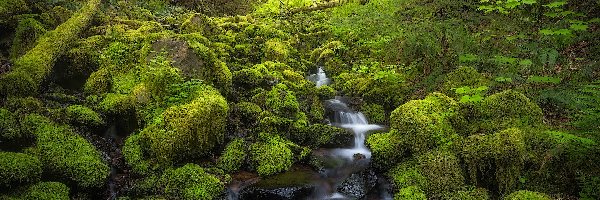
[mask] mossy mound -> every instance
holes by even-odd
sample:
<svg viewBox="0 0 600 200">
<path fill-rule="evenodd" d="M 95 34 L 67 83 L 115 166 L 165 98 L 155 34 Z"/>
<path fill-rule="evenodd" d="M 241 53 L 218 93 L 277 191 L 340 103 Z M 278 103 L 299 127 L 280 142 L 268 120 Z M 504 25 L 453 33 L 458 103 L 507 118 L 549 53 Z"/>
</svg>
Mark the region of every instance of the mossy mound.
<svg viewBox="0 0 600 200">
<path fill-rule="evenodd" d="M 207 200 L 216 198 L 224 189 L 224 183 L 215 176 L 206 172 L 206 170 L 195 164 L 187 164 L 182 167 L 172 170 L 167 170 L 163 175 L 161 179 L 164 184 L 164 191 L 170 198 L 183 199 L 198 199 Z"/>
<path fill-rule="evenodd" d="M 217 166 L 225 171 L 230 173 L 239 170 L 244 164 L 246 160 L 247 144 L 243 139 L 239 138 L 230 142 L 226 147 L 221 156 L 217 161 Z"/>
<path fill-rule="evenodd" d="M 80 105 L 71 105 L 66 108 L 66 112 L 67 116 L 73 124 L 85 126 L 95 127 L 104 124 L 103 120 L 100 115 L 90 108 Z"/>
<path fill-rule="evenodd" d="M 486 133 L 493 132 L 508 128 L 517 127 L 521 127 L 536 126 L 542 123 L 543 114 L 541 108 L 523 94 L 514 90 L 508 90 L 494 94 L 484 99 L 481 103 L 480 107 L 481 123 L 477 125 L 481 128 L 480 132 Z"/>
<path fill-rule="evenodd" d="M 400 189 L 394 196 L 394 200 L 426 200 L 427 198 L 426 194 L 419 188 L 415 186 L 411 186 Z"/>
<path fill-rule="evenodd" d="M 442 150 L 435 150 L 422 155 L 417 158 L 419 170 L 425 178 L 426 184 L 423 189 L 430 198 L 439 198 L 445 196 L 454 191 L 460 190 L 465 184 L 465 180 L 462 169 L 460 165 L 458 157 L 451 152 Z"/>
<path fill-rule="evenodd" d="M 71 189 L 64 184 L 59 182 L 40 182 L 36 184 L 29 187 L 23 195 L 23 199 L 28 199 L 34 200 L 32 199 L 43 200 L 66 200 L 70 199 L 69 195 Z"/>
<path fill-rule="evenodd" d="M 23 55 L 35 45 L 35 41 L 40 37 L 46 33 L 46 30 L 43 25 L 38 21 L 30 17 L 28 17 L 20 20 L 15 31 L 15 36 L 13 40 L 12 46 L 10 50 L 10 58 L 14 60 Z"/>
<path fill-rule="evenodd" d="M 4 152 L 0 152 L 0 188 L 10 188 L 14 189 L 21 185 L 35 182 L 39 180 L 42 172 L 42 165 L 39 159 L 33 156 L 27 154 L 19 153 Z"/>
<path fill-rule="evenodd" d="M 279 172 L 286 171 L 290 168 L 293 163 L 293 154 L 288 144 L 288 142 L 278 136 L 274 135 L 264 141 L 255 143 L 250 146 L 250 157 L 252 166 L 255 168 L 259 175 L 263 176 L 267 176 L 279 173 Z"/>
<path fill-rule="evenodd" d="M 391 180 L 395 188 L 400 189 L 410 187 L 425 188 L 427 185 L 427 180 L 425 176 L 421 172 L 416 162 L 412 161 L 408 161 L 401 164 L 392 169 L 388 172 L 388 176 Z"/>
<path fill-rule="evenodd" d="M 133 134 L 127 138 L 124 145 L 122 149 L 122 153 L 125 160 L 129 166 L 131 166 L 133 172 L 137 174 L 146 174 L 150 172 L 151 166 L 149 162 L 145 158 L 144 153 L 144 149 L 141 145 L 141 141 L 140 134 Z"/>
<path fill-rule="evenodd" d="M 395 164 L 400 162 L 405 156 L 409 155 L 408 148 L 407 144 L 396 130 L 392 130 L 387 133 L 378 133 L 369 135 L 365 143 L 370 147 L 372 154 L 372 158 L 374 166 L 381 169 L 388 169 L 394 166 Z"/>
<path fill-rule="evenodd" d="M 511 128 L 489 135 L 477 135 L 469 136 L 464 142 L 462 156 L 466 163 L 470 179 L 475 185 L 482 185 L 490 187 L 496 186 L 499 188 L 488 188 L 498 190 L 502 193 L 506 193 L 515 189 L 524 167 L 526 153 L 525 144 L 522 131 L 516 128 Z M 493 176 L 491 177 L 482 177 L 482 175 Z"/>
<path fill-rule="evenodd" d="M 102 159 L 100 154 L 93 145 L 82 137 L 73 132 L 69 127 L 56 125 L 48 119 L 38 115 L 33 114 L 26 116 L 23 123 L 27 130 L 33 131 L 36 136 L 36 146 L 34 152 L 38 154 L 43 166 L 44 171 L 54 176 L 66 181 L 71 182 L 82 188 L 90 188 L 103 186 L 110 173 L 109 167 Z"/>
<path fill-rule="evenodd" d="M 419 154 L 438 147 L 448 147 L 456 140 L 458 136 L 455 132 L 450 121 L 457 115 L 458 105 L 453 99 L 440 93 L 434 93 L 429 95 L 424 100 L 416 100 L 410 101 L 397 108 L 391 113 L 390 120 L 390 127 L 407 142 L 412 153 Z"/>
<path fill-rule="evenodd" d="M 33 135 L 27 133 L 21 130 L 21 127 L 17 117 L 11 112 L 5 109 L 0 108 L 0 140 L 3 147 L 23 146 L 21 145 L 27 143 L 31 140 L 33 140 Z"/>
<path fill-rule="evenodd" d="M 514 192 L 504 197 L 503 200 L 549 200 L 551 199 L 548 195 L 541 193 L 530 191 L 524 190 L 521 190 Z"/>
<path fill-rule="evenodd" d="M 387 120 L 386 114 L 383 106 L 382 106 L 378 104 L 366 104 L 361 106 L 361 112 L 366 116 L 369 121 L 369 123 L 376 124 L 384 124 Z"/>
</svg>

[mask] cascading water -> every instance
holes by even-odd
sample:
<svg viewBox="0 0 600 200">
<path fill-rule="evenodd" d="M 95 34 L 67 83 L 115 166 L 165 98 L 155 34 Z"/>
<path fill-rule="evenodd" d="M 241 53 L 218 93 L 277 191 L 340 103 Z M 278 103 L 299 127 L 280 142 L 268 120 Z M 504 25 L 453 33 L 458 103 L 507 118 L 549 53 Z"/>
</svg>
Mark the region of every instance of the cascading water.
<svg viewBox="0 0 600 200">
<path fill-rule="evenodd" d="M 338 191 L 338 185 L 353 174 L 361 171 L 367 168 L 371 157 L 371 152 L 365 145 L 366 134 L 371 131 L 384 128 L 378 125 L 369 124 L 364 114 L 352 110 L 343 102 L 341 97 L 337 97 L 327 101 L 328 108 L 333 111 L 333 116 L 330 117 L 331 125 L 347 129 L 354 133 L 354 145 L 350 148 L 338 148 L 328 150 L 330 159 L 337 160 L 338 164 L 334 167 L 324 169 L 321 173 L 321 179 L 318 181 L 315 194 L 313 196 L 314 199 L 348 199 L 350 198 Z M 319 86 L 328 84 L 329 80 L 321 67 L 316 74 L 309 76 L 309 80 L 313 81 Z M 386 200 L 388 195 L 382 195 L 381 198 Z"/>
</svg>

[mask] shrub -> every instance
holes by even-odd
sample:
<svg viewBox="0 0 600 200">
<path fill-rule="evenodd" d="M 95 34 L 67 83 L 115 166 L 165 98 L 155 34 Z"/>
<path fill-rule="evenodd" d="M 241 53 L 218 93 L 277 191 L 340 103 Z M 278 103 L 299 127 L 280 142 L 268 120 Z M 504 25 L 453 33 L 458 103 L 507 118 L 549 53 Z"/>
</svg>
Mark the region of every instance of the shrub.
<svg viewBox="0 0 600 200">
<path fill-rule="evenodd" d="M 14 70 L 0 78 L 1 85 L 10 85 L 10 87 L 4 87 L 2 93 L 11 96 L 29 96 L 38 92 L 37 90 L 44 79 L 51 71 L 54 63 L 62 53 L 65 53 L 70 43 L 75 40 L 91 19 L 98 9 L 101 2 L 100 0 L 89 0 L 86 5 L 65 22 L 52 31 L 48 32 L 38 40 L 36 42 L 36 46 L 21 57 L 16 60 Z"/>
<path fill-rule="evenodd" d="M 420 172 L 422 173 L 426 180 L 427 185 L 423 188 L 429 196 L 431 198 L 438 198 L 446 195 L 451 192 L 461 189 L 465 185 L 465 180 L 457 157 L 451 152 L 440 150 L 436 150 L 422 155 L 417 158 Z"/>
<path fill-rule="evenodd" d="M 70 200 L 69 196 L 70 190 L 65 184 L 58 182 L 40 182 L 36 184 L 29 187 L 23 196 L 23 199 L 49 200 Z"/>
<path fill-rule="evenodd" d="M 289 169 L 293 163 L 293 154 L 286 141 L 278 136 L 274 135 L 265 141 L 255 143 L 250 146 L 251 164 L 256 170 L 260 176 L 267 176 L 276 174 L 280 172 L 285 171 Z"/>
<path fill-rule="evenodd" d="M 455 132 L 452 126 L 451 121 L 456 115 L 458 108 L 458 104 L 452 99 L 440 93 L 435 93 L 428 95 L 424 100 L 412 100 L 397 108 L 391 113 L 390 120 L 390 126 L 396 133 L 405 138 L 412 152 L 419 154 L 435 148 L 439 146 L 444 147 L 449 147 L 458 136 Z"/>
<path fill-rule="evenodd" d="M 72 105 L 66 108 L 66 113 L 71 122 L 75 124 L 81 125 L 85 125 L 93 127 L 103 124 L 103 121 L 99 114 L 94 111 L 91 109 L 85 106 L 79 105 Z"/>
<path fill-rule="evenodd" d="M 217 161 L 217 166 L 225 171 L 229 173 L 234 172 L 240 169 L 245 162 L 246 158 L 246 152 L 247 148 L 246 143 L 243 139 L 239 138 L 235 139 L 228 144 L 222 154 Z"/>
<path fill-rule="evenodd" d="M 73 183 L 82 188 L 99 187 L 103 185 L 107 179 L 110 173 L 110 168 L 104 163 L 100 154 L 91 143 L 75 133 L 68 126 L 60 126 L 53 123 L 47 118 L 33 114 L 25 117 L 23 124 L 25 130 L 33 131 L 36 136 L 36 148 L 45 171 L 52 175 Z"/>
<path fill-rule="evenodd" d="M 222 182 L 215 176 L 207 173 L 203 168 L 195 164 L 187 164 L 182 167 L 172 170 L 168 170 L 163 174 L 162 179 L 164 183 L 164 190 L 167 195 L 172 198 L 183 199 L 202 199 L 204 200 L 213 199 L 220 195 L 224 188 L 224 183 Z"/>
<path fill-rule="evenodd" d="M 501 194 L 509 192 L 515 188 L 524 166 L 526 150 L 522 132 L 516 128 L 511 128 L 489 135 L 476 135 L 470 136 L 464 141 L 462 153 L 463 158 L 467 166 L 471 181 L 477 185 L 480 181 L 490 183 L 486 181 L 493 181 L 479 175 L 495 175 L 495 182 Z"/>
<path fill-rule="evenodd" d="M 508 195 L 503 198 L 505 200 L 525 200 L 523 199 L 532 200 L 549 200 L 551 199 L 548 195 L 541 193 L 530 191 L 525 190 L 521 190 L 512 193 Z"/>
<path fill-rule="evenodd" d="M 42 168 L 41 163 L 39 159 L 30 155 L 20 153 L 4 152 L 0 152 L 0 188 L 15 188 L 20 185 L 35 182 L 39 180 L 42 172 Z"/>
</svg>

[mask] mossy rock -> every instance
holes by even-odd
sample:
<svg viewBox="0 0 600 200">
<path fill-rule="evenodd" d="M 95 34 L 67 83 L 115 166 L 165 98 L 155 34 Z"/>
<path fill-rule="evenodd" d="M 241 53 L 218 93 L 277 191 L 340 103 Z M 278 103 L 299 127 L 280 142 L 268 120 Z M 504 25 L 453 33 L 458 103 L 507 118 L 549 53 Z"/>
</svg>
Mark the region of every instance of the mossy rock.
<svg viewBox="0 0 600 200">
<path fill-rule="evenodd" d="M 427 198 L 426 194 L 418 187 L 414 186 L 408 186 L 410 187 L 401 188 L 394 196 L 394 200 L 426 200 Z"/>
<path fill-rule="evenodd" d="M 262 108 L 259 106 L 253 103 L 249 102 L 241 102 L 236 104 L 233 111 L 235 114 L 243 123 L 248 124 L 255 124 L 259 119 L 260 115 L 262 112 Z"/>
<path fill-rule="evenodd" d="M 422 100 L 413 100 L 406 103 L 397 108 L 391 113 L 390 120 L 390 126 L 395 132 L 407 142 L 412 153 L 419 154 L 426 152 L 437 147 L 447 148 L 459 139 L 459 135 L 455 133 L 451 121 L 457 116 L 458 104 L 451 98 L 440 93 L 432 93 Z"/>
<path fill-rule="evenodd" d="M 344 129 L 336 127 L 330 125 L 320 124 L 314 124 L 309 126 L 303 131 L 299 131 L 291 136 L 293 141 L 301 145 L 315 147 L 337 148 L 344 147 L 348 147 L 353 144 L 354 134 Z"/>
<path fill-rule="evenodd" d="M 264 59 L 266 60 L 275 61 L 285 62 L 290 56 L 290 52 L 292 48 L 288 42 L 282 41 L 282 40 L 278 38 L 274 38 L 266 41 L 263 48 L 263 51 L 265 55 Z"/>
<path fill-rule="evenodd" d="M 486 78 L 475 69 L 471 67 L 461 66 L 446 75 L 445 80 L 441 87 L 441 90 L 443 93 L 455 98 L 460 97 L 453 89 L 467 86 L 471 88 L 477 88 L 481 86 L 490 86 L 491 81 Z"/>
<path fill-rule="evenodd" d="M 399 163 L 403 158 L 409 155 L 408 146 L 404 140 L 396 130 L 392 130 L 387 133 L 378 133 L 369 135 L 366 141 L 367 146 L 371 149 L 373 164 L 376 167 L 382 169 L 388 169 L 392 168 L 395 164 Z"/>
<path fill-rule="evenodd" d="M 91 74 L 87 80 L 84 85 L 84 92 L 87 94 L 95 94 L 97 95 L 109 92 L 112 86 L 112 77 L 110 71 L 106 68 L 102 68 L 92 73 Z"/>
<path fill-rule="evenodd" d="M 382 106 L 378 104 L 366 104 L 361 106 L 361 112 L 366 116 L 370 123 L 375 124 L 385 124 L 386 120 L 386 114 L 383 106 Z"/>
<path fill-rule="evenodd" d="M 100 115 L 90 108 L 87 107 L 82 105 L 71 105 L 66 108 L 66 112 L 67 116 L 73 124 L 84 126 L 95 127 L 102 125 L 104 123 L 103 120 Z"/>
<path fill-rule="evenodd" d="M 298 101 L 293 91 L 290 91 L 286 85 L 282 84 L 276 84 L 267 94 L 265 105 L 273 114 L 283 117 L 294 119 L 296 118 L 297 114 L 300 110 Z"/>
<path fill-rule="evenodd" d="M 33 131 L 37 138 L 34 152 L 38 154 L 43 165 L 44 171 L 63 180 L 73 183 L 82 188 L 89 188 L 100 187 L 104 185 L 110 173 L 110 169 L 107 164 L 103 161 L 100 153 L 92 144 L 82 137 L 72 131 L 70 127 L 57 125 L 46 118 L 38 115 L 33 114 L 25 117 L 23 124 L 25 130 Z"/>
<path fill-rule="evenodd" d="M 20 115 L 32 113 L 40 113 L 44 111 L 44 106 L 43 102 L 36 98 L 32 97 L 9 97 L 6 101 L 6 108 L 11 111 L 15 113 L 16 115 Z"/>
<path fill-rule="evenodd" d="M 144 155 L 144 150 L 140 143 L 140 134 L 131 134 L 125 141 L 122 151 L 123 156 L 128 165 L 131 166 L 133 173 L 144 175 L 149 173 L 151 169 L 151 166 Z"/>
<path fill-rule="evenodd" d="M 218 167 L 229 173 L 239 171 L 245 163 L 247 155 L 247 144 L 243 139 L 239 138 L 235 139 L 228 144 L 222 154 L 217 161 L 217 167 Z"/>
<path fill-rule="evenodd" d="M 493 132 L 508 128 L 517 127 L 539 126 L 542 122 L 543 116 L 542 109 L 523 94 L 514 90 L 507 90 L 502 92 L 494 94 L 484 99 L 481 103 L 480 110 L 482 121 L 480 125 L 483 133 L 489 132 Z"/>
<path fill-rule="evenodd" d="M 267 176 L 276 174 L 283 171 L 287 171 L 293 163 L 293 155 L 292 151 L 289 146 L 287 141 L 278 136 L 274 135 L 265 141 L 255 143 L 250 146 L 250 157 L 252 166 L 254 167 L 260 176 Z"/>
<path fill-rule="evenodd" d="M 33 156 L 27 154 L 21 153 L 4 152 L 0 152 L 0 188 L 10 189 L 10 188 L 14 189 L 21 185 L 35 182 L 39 180 L 41 176 L 42 170 L 42 165 L 39 159 Z"/>
<path fill-rule="evenodd" d="M 225 189 L 224 183 L 215 176 L 207 173 L 205 169 L 195 164 L 187 164 L 182 167 L 172 170 L 167 170 L 161 178 L 164 183 L 164 191 L 170 198 L 185 199 L 201 199 L 205 200 L 214 199 Z"/>
<path fill-rule="evenodd" d="M 427 184 L 423 188 L 430 198 L 439 198 L 446 195 L 451 192 L 461 189 L 465 184 L 465 180 L 462 169 L 460 165 L 458 157 L 451 152 L 443 150 L 435 150 L 417 157 L 418 166 L 419 170 L 425 178 Z"/>
<path fill-rule="evenodd" d="M 215 145 L 222 143 L 224 139 L 225 129 L 229 108 L 225 99 L 215 89 L 209 88 L 198 91 L 199 96 L 186 104 L 172 106 L 166 109 L 159 117 L 158 122 L 150 125 L 143 129 L 141 133 L 141 143 L 144 149 L 148 150 L 150 157 L 156 159 L 160 165 L 167 165 L 188 159 L 191 157 L 197 157 L 210 154 Z"/>
<path fill-rule="evenodd" d="M 3 25 L 11 25 L 10 22 L 12 22 L 13 18 L 18 15 L 24 13 L 29 12 L 30 10 L 29 6 L 25 0 L 7 0 L 5 1 L 1 1 L 0 4 L 0 24 Z"/>
<path fill-rule="evenodd" d="M 514 192 L 504 197 L 503 200 L 549 200 L 551 199 L 548 195 L 541 193 L 530 191 L 524 190 L 521 190 Z"/>
<path fill-rule="evenodd" d="M 34 200 L 32 199 L 43 200 L 69 200 L 70 188 L 64 184 L 59 182 L 39 182 L 29 187 L 23 195 L 23 199 L 28 199 Z"/>
<path fill-rule="evenodd" d="M 13 40 L 12 46 L 10 50 L 10 59 L 14 60 L 23 55 L 35 45 L 35 41 L 44 34 L 46 33 L 46 30 L 40 22 L 31 17 L 28 17 L 20 20 L 15 31 L 15 36 Z"/>
<path fill-rule="evenodd" d="M 487 190 L 483 188 L 473 188 L 475 189 L 463 190 L 457 191 L 449 194 L 443 197 L 442 199 L 455 200 L 487 200 L 491 199 L 489 195 Z"/>
<path fill-rule="evenodd" d="M 20 122 L 18 120 L 18 116 L 7 110 L 0 107 L 0 140 L 3 147 L 14 147 L 23 146 L 31 143 L 34 139 L 33 135 L 21 130 Z"/>
<path fill-rule="evenodd" d="M 113 93 L 109 93 L 105 95 L 105 96 L 99 104 L 98 106 L 99 110 L 106 114 L 115 115 L 123 114 L 132 112 L 135 108 L 136 103 L 135 99 L 133 95 L 121 94 Z"/>
<path fill-rule="evenodd" d="M 511 128 L 489 135 L 475 135 L 467 137 L 462 146 L 462 156 L 466 164 L 471 182 L 476 184 L 491 185 L 497 185 L 499 193 L 505 193 L 515 189 L 524 167 L 526 152 L 525 143 L 522 131 L 517 128 Z M 480 177 L 485 174 L 486 177 Z M 487 177 L 491 175 L 493 178 Z M 494 190 L 497 188 L 489 188 Z"/>
<path fill-rule="evenodd" d="M 427 186 L 427 179 L 422 174 L 416 162 L 412 161 L 407 161 L 395 167 L 388 172 L 388 176 L 393 184 L 395 188 L 400 189 L 408 187 L 412 187 L 423 188 Z"/>
</svg>

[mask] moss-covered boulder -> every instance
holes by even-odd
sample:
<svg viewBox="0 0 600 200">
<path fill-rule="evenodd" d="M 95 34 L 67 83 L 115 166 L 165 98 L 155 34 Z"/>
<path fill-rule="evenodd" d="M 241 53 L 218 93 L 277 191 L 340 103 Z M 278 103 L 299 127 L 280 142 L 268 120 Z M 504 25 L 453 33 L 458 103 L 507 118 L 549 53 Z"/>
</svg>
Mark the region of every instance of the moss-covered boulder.
<svg viewBox="0 0 600 200">
<path fill-rule="evenodd" d="M 170 198 L 181 199 L 200 199 L 204 200 L 215 199 L 224 189 L 224 183 L 215 176 L 208 173 L 201 167 L 195 164 L 186 164 L 185 166 L 172 170 L 167 170 L 161 178 L 164 183 L 164 191 Z"/>
<path fill-rule="evenodd" d="M 32 131 L 37 138 L 34 152 L 38 155 L 43 165 L 44 172 L 74 184 L 82 188 L 89 188 L 98 187 L 103 186 L 110 173 L 110 169 L 107 164 L 103 161 L 101 155 L 93 145 L 81 136 L 75 133 L 68 127 L 55 124 L 48 119 L 38 115 L 33 114 L 26 116 L 23 123 L 26 130 Z"/>
<path fill-rule="evenodd" d="M 549 200 L 551 199 L 548 195 L 541 193 L 530 191 L 524 190 L 521 190 L 514 192 L 504 197 L 503 200 Z"/>
<path fill-rule="evenodd" d="M 408 146 L 406 142 L 396 130 L 392 130 L 387 133 L 378 133 L 369 135 L 366 141 L 367 146 L 371 149 L 373 165 L 378 168 L 383 169 L 388 169 L 392 168 L 395 164 L 400 162 L 403 158 L 409 155 Z"/>
<path fill-rule="evenodd" d="M 133 172 L 137 174 L 141 174 L 143 175 L 149 173 L 151 169 L 151 165 L 147 159 L 144 155 L 144 150 L 141 144 L 141 139 L 140 134 L 132 134 L 126 139 L 122 149 L 122 153 L 125 160 L 127 164 L 131 167 Z"/>
<path fill-rule="evenodd" d="M 541 108 L 523 94 L 514 90 L 507 90 L 502 92 L 494 94 L 484 99 L 481 103 L 480 107 L 481 123 L 477 125 L 483 130 L 479 131 L 485 133 L 499 131 L 507 128 L 518 127 L 536 126 L 542 123 L 543 114 Z"/>
<path fill-rule="evenodd" d="M 100 115 L 90 108 L 87 107 L 82 105 L 71 105 L 66 108 L 66 113 L 68 118 L 70 119 L 71 123 L 82 126 L 95 127 L 96 127 L 103 124 L 103 120 Z"/>
<path fill-rule="evenodd" d="M 123 94 L 111 93 L 107 93 L 102 100 L 98 105 L 99 110 L 106 114 L 115 115 L 121 115 L 127 113 L 131 113 L 135 108 L 136 103 L 135 99 L 133 95 Z"/>
<path fill-rule="evenodd" d="M 366 116 L 369 121 L 369 123 L 376 124 L 385 124 L 386 120 L 386 114 L 383 106 L 382 106 L 378 104 L 366 104 L 361 106 L 361 112 Z"/>
<path fill-rule="evenodd" d="M 14 60 L 23 55 L 35 45 L 35 41 L 44 34 L 46 33 L 46 29 L 44 27 L 40 22 L 31 17 L 28 17 L 20 20 L 15 31 L 15 36 L 13 40 L 12 46 L 10 50 L 10 58 Z"/>
<path fill-rule="evenodd" d="M 243 139 L 239 138 L 235 139 L 228 144 L 222 154 L 217 161 L 217 166 L 225 171 L 230 173 L 238 170 L 242 168 L 245 163 L 247 155 L 247 143 Z"/>
<path fill-rule="evenodd" d="M 312 124 L 302 131 L 295 132 L 291 137 L 292 141 L 298 144 L 306 146 L 315 147 L 327 147 L 331 148 L 340 147 L 349 147 L 353 144 L 354 134 L 344 129 L 336 127 L 330 125 L 320 124 Z"/>
<path fill-rule="evenodd" d="M 401 188 L 394 196 L 394 200 L 426 200 L 427 198 L 426 194 L 423 191 L 423 190 L 418 187 L 414 186 L 408 186 L 410 187 Z"/>
<path fill-rule="evenodd" d="M 397 108 L 391 113 L 390 120 L 390 127 L 407 142 L 412 153 L 419 154 L 438 147 L 447 147 L 453 144 L 455 140 L 459 137 L 455 132 L 452 126 L 451 120 L 457 116 L 458 104 L 451 98 L 440 93 L 432 93 L 422 100 L 412 100 Z"/>
<path fill-rule="evenodd" d="M 109 92 L 112 86 L 112 77 L 110 71 L 106 68 L 102 68 L 98 70 L 93 72 L 89 77 L 85 83 L 83 88 L 85 93 L 88 94 L 100 94 Z"/>
<path fill-rule="evenodd" d="M 467 170 L 469 173 L 470 181 L 476 185 L 481 185 L 489 187 L 496 186 L 499 188 L 488 188 L 496 190 L 496 189 L 505 194 L 515 189 L 524 167 L 526 153 L 525 144 L 522 131 L 516 128 L 512 128 L 488 135 L 475 135 L 467 137 L 462 146 L 462 156 L 467 166 Z"/>
<path fill-rule="evenodd" d="M 42 172 L 42 165 L 39 159 L 33 156 L 26 154 L 20 153 L 4 152 L 0 152 L 0 188 L 10 189 L 10 188 L 14 189 L 21 185 L 35 182 L 39 180 Z"/>
<path fill-rule="evenodd" d="M 293 91 L 290 91 L 286 85 L 282 84 L 276 84 L 267 94 L 265 105 L 273 114 L 284 117 L 292 119 L 296 119 L 297 114 L 300 110 L 298 101 Z"/>
<path fill-rule="evenodd" d="M 419 170 L 425 178 L 426 182 L 426 186 L 423 188 L 424 190 L 430 198 L 439 198 L 447 195 L 447 194 L 460 189 L 465 185 L 465 180 L 462 169 L 460 165 L 458 157 L 451 152 L 443 150 L 435 150 L 417 157 L 418 166 Z"/>
<path fill-rule="evenodd" d="M 33 135 L 27 133 L 22 131 L 21 130 L 20 124 L 17 117 L 11 112 L 5 109 L 0 108 L 0 143 L 3 147 L 14 146 L 22 146 L 18 143 L 26 143 L 30 140 L 33 139 Z"/>
<path fill-rule="evenodd" d="M 274 135 L 263 141 L 255 143 L 250 146 L 250 155 L 251 163 L 254 169 L 262 176 L 267 176 L 275 174 L 289 169 L 293 163 L 293 155 L 292 151 L 289 146 L 287 141 L 278 136 Z"/>
<path fill-rule="evenodd" d="M 423 175 L 420 170 L 416 162 L 412 161 L 408 161 L 397 166 L 390 170 L 387 174 L 396 189 L 400 189 L 408 187 L 426 188 L 427 184 L 427 179 Z"/>
<path fill-rule="evenodd" d="M 482 188 L 472 188 L 472 189 L 456 191 L 445 196 L 441 199 L 456 200 L 484 200 L 488 200 L 491 198 L 490 197 L 487 190 Z"/>
<path fill-rule="evenodd" d="M 27 199 L 27 200 L 31 199 L 44 200 L 69 200 L 70 198 L 69 194 L 71 189 L 64 184 L 59 182 L 40 182 L 29 187 L 23 195 L 23 199 Z"/>
<path fill-rule="evenodd" d="M 222 143 L 224 139 L 224 134 L 229 108 L 225 99 L 215 90 L 210 88 L 206 88 L 197 92 L 198 96 L 190 102 L 185 104 L 172 106 L 168 108 L 158 117 L 157 122 L 148 126 L 141 131 L 141 142 L 144 149 L 148 150 L 150 157 L 155 159 L 159 163 L 169 165 L 175 162 L 183 161 L 192 157 L 197 157 L 210 154 L 215 145 Z"/>
</svg>

